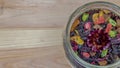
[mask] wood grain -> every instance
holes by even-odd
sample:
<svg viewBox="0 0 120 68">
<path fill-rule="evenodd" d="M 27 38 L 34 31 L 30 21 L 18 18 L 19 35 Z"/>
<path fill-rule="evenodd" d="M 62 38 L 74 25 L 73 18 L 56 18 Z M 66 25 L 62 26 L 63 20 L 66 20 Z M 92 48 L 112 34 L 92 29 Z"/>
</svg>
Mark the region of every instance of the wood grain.
<svg viewBox="0 0 120 68">
<path fill-rule="evenodd" d="M 59 45 L 57 44 L 62 45 L 62 34 L 63 30 L 61 29 L 0 29 L 0 46 L 1 50 L 3 47 L 4 51 L 6 49 L 14 49 L 18 48 L 17 49 L 22 48 L 26 48 L 41 47 L 50 46 Z"/>
<path fill-rule="evenodd" d="M 5 50 L 0 50 L 0 68 L 71 68 L 69 64 L 67 63 L 67 59 L 65 58 L 64 51 L 62 45 L 57 44 L 59 45 L 57 46 L 53 46 L 43 47 L 37 48 L 23 49 L 9 50 L 3 51 Z"/>
</svg>

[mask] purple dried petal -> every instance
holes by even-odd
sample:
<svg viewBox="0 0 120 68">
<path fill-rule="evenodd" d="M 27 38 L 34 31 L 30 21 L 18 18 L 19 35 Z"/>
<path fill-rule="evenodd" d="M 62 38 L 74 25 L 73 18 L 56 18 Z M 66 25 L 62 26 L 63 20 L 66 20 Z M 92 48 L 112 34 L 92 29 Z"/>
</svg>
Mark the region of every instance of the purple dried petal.
<svg viewBox="0 0 120 68">
<path fill-rule="evenodd" d="M 109 42 L 104 48 L 103 46 L 103 50 L 108 49 L 110 45 Z"/>
<path fill-rule="evenodd" d="M 94 46 L 92 44 L 88 44 L 89 47 Z"/>
<path fill-rule="evenodd" d="M 75 51 L 77 51 L 78 50 L 78 46 L 74 46 L 73 49 Z"/>
<path fill-rule="evenodd" d="M 93 61 L 93 62 L 90 63 L 96 65 L 94 64 L 97 64 Z"/>
<path fill-rule="evenodd" d="M 72 47 L 77 46 L 77 43 L 76 42 L 71 40 L 70 42 L 71 42 Z"/>
<path fill-rule="evenodd" d="M 120 34 L 119 35 L 118 33 L 117 38 L 120 38 Z"/>
<path fill-rule="evenodd" d="M 91 50 L 96 52 L 97 50 L 95 46 L 94 46 L 91 48 L 93 49 Z"/>
<path fill-rule="evenodd" d="M 111 42 L 113 44 L 120 44 L 120 38 L 116 39 L 112 39 Z"/>
</svg>

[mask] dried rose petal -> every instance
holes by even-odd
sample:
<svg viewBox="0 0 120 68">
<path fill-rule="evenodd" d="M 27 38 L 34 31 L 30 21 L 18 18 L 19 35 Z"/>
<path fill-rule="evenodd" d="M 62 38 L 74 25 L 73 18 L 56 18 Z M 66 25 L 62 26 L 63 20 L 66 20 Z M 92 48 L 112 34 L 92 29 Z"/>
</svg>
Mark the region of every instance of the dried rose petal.
<svg viewBox="0 0 120 68">
<path fill-rule="evenodd" d="M 87 22 L 84 26 L 85 29 L 91 29 L 91 24 L 90 23 L 92 22 Z"/>
<path fill-rule="evenodd" d="M 85 58 L 89 58 L 90 56 L 90 54 L 86 52 L 83 52 L 82 54 Z"/>
<path fill-rule="evenodd" d="M 105 20 L 103 16 L 99 17 L 99 24 L 105 23 Z"/>
<path fill-rule="evenodd" d="M 90 45 L 92 45 L 92 49 L 93 51 L 100 50 L 105 46 L 106 46 L 109 41 L 108 34 L 103 31 L 105 30 L 102 30 L 96 29 L 89 34 L 92 34 L 88 36 L 88 40 L 87 43 L 88 47 Z"/>
<path fill-rule="evenodd" d="M 105 30 L 106 34 L 107 33 L 112 29 L 112 25 L 111 24 L 107 24 L 107 26 Z"/>
</svg>

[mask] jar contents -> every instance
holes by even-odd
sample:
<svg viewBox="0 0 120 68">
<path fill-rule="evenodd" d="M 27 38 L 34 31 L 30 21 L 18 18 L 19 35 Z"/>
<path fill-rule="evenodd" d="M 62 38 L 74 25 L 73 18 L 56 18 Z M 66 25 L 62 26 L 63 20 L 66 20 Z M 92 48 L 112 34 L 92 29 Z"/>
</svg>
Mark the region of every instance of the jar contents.
<svg viewBox="0 0 120 68">
<path fill-rule="evenodd" d="M 120 57 L 120 17 L 118 15 L 111 11 L 106 9 L 92 9 L 83 13 L 77 18 L 76 19 L 72 25 L 71 27 L 70 34 L 70 40 L 71 46 L 74 51 L 80 58 L 89 63 L 95 65 L 103 66 L 108 65 L 114 63 L 118 61 Z"/>
</svg>

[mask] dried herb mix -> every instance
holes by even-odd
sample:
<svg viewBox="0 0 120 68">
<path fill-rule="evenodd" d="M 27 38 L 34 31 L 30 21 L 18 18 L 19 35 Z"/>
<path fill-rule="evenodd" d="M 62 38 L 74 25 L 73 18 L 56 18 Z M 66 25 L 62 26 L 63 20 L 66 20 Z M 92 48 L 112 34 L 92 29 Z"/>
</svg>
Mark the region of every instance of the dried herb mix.
<svg viewBox="0 0 120 68">
<path fill-rule="evenodd" d="M 118 15 L 111 11 L 106 9 L 94 9 L 87 11 L 83 13 L 77 18 L 76 19 L 72 25 L 71 27 L 70 34 L 70 38 L 71 46 L 76 54 L 82 59 L 87 62 L 94 65 L 98 65 L 103 66 L 114 63 L 115 62 L 119 60 L 120 56 L 120 17 Z"/>
</svg>

